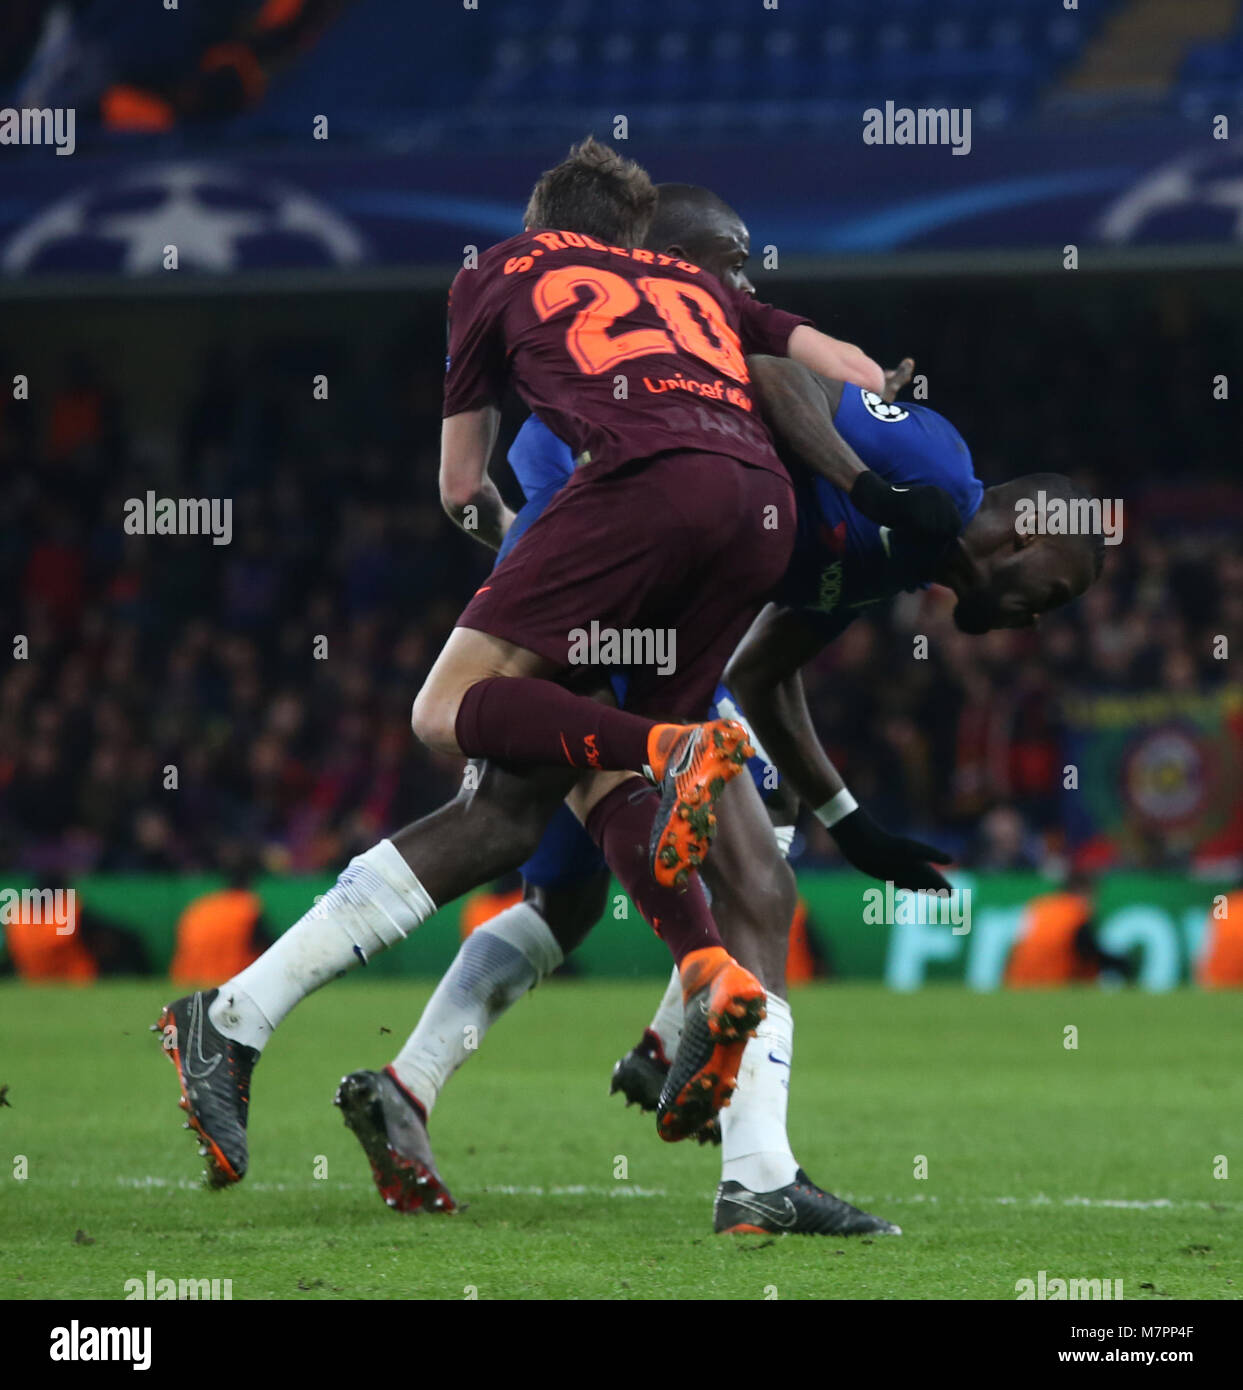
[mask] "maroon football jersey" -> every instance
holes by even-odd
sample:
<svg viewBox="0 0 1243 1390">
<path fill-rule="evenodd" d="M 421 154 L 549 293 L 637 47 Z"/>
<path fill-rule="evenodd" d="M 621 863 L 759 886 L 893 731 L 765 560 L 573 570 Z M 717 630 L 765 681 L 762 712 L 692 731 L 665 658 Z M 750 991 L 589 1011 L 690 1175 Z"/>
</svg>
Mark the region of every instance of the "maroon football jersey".
<svg viewBox="0 0 1243 1390">
<path fill-rule="evenodd" d="M 476 269 L 462 269 L 455 278 L 450 295 L 449 355 L 443 412 L 446 417 L 500 401 L 508 380 L 542 421 L 579 456 L 586 453 L 593 472 L 674 450 L 717 453 L 785 475 L 755 401 L 744 356 L 754 353 L 784 355 L 792 329 L 807 320 L 763 304 L 690 263 L 651 251 L 608 246 L 586 235 L 562 231 L 524 232 L 484 252 Z"/>
</svg>

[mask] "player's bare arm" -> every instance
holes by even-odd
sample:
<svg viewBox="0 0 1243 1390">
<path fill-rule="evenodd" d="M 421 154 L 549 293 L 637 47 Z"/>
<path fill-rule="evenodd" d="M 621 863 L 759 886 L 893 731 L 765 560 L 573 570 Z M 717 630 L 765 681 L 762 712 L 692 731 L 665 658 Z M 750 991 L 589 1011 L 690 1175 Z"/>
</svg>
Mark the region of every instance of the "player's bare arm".
<svg viewBox="0 0 1243 1390">
<path fill-rule="evenodd" d="M 443 508 L 455 524 L 493 550 L 498 549 L 515 514 L 506 506 L 488 472 L 488 465 L 499 432 L 500 412 L 496 406 L 489 405 L 446 418 L 442 425 L 439 484 Z"/>
<path fill-rule="evenodd" d="M 788 352 L 790 358 L 824 377 L 849 383 L 880 394 L 886 389 L 886 375 L 881 367 L 857 346 L 834 338 L 807 324 L 801 324 L 794 329 L 789 337 Z"/>
<path fill-rule="evenodd" d="M 762 611 L 738 647 L 726 670 L 726 680 L 783 780 L 789 783 L 834 837 L 847 860 L 867 874 L 909 889 L 944 889 L 950 886 L 932 864 L 948 862 L 949 856 L 933 847 L 889 834 L 849 795 L 845 782 L 825 752 L 816 733 L 801 680 L 801 668 L 825 647 L 825 637 L 795 611 L 771 604 Z"/>
<path fill-rule="evenodd" d="M 807 706 L 800 676 L 801 668 L 819 654 L 826 643 L 821 634 L 794 611 L 770 603 L 758 616 L 730 660 L 725 673 L 726 682 L 784 780 L 793 787 L 802 801 L 813 808 L 824 804 L 844 788 L 844 783 L 820 746 Z"/>
<path fill-rule="evenodd" d="M 841 395 L 841 380 L 830 379 L 789 359 L 756 355 L 747 359 L 764 418 L 781 449 L 793 455 L 799 462 L 848 493 L 868 468 L 835 428 L 833 415 Z"/>
</svg>

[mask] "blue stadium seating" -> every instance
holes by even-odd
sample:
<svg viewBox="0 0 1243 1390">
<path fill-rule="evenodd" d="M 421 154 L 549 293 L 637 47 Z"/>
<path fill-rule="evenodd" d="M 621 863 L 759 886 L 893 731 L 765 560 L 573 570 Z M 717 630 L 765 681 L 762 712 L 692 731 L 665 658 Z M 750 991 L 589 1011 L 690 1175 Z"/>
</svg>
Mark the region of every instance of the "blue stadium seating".
<svg viewBox="0 0 1243 1390">
<path fill-rule="evenodd" d="M 1018 118 L 1067 70 L 1118 0 L 1081 0 L 1075 13 L 1041 0 L 872 0 L 780 0 L 776 9 L 765 9 L 760 0 L 632 0 L 604 11 L 596 0 L 507 0 L 486 15 L 446 6 L 397 6 L 385 0 L 358 0 L 305 60 L 275 84 L 260 123 L 304 129 L 308 103 L 337 110 L 339 124 L 362 135 L 379 119 L 385 133 L 432 142 L 467 127 L 476 138 L 513 140 L 520 131 L 538 135 L 598 125 L 603 111 L 622 112 L 645 127 L 726 135 L 813 128 L 859 120 L 860 101 L 961 105 L 986 102 L 995 121 Z M 1216 57 L 1192 60 L 1183 81 L 1226 81 L 1239 70 Z M 430 73 L 409 56 L 433 49 L 454 56 Z"/>
<path fill-rule="evenodd" d="M 1191 118 L 1198 118 L 1210 113 L 1237 111 L 1243 104 L 1243 18 L 1233 33 L 1223 40 L 1193 45 L 1184 57 L 1173 96 L 1174 108 Z"/>
</svg>

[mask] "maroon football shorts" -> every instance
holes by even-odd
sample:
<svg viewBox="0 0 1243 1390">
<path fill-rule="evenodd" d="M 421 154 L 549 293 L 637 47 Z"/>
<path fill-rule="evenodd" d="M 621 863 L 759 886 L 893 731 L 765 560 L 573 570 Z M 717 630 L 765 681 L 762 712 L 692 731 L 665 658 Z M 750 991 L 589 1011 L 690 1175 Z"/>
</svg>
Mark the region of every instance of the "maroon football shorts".
<svg viewBox="0 0 1243 1390">
<path fill-rule="evenodd" d="M 788 479 L 719 454 L 670 453 L 592 479 L 590 471 L 575 474 L 468 603 L 457 625 L 479 630 L 545 657 L 568 675 L 585 664 L 628 672 L 625 708 L 652 718 L 694 722 L 705 718 L 725 665 L 771 589 L 785 573 L 795 537 L 795 499 Z"/>
</svg>

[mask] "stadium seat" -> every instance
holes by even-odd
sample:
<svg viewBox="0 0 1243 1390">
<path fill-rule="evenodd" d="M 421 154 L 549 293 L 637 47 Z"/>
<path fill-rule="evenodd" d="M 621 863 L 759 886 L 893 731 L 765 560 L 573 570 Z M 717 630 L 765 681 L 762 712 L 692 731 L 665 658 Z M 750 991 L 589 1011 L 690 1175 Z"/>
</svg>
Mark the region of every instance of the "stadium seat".
<svg viewBox="0 0 1243 1390">
<path fill-rule="evenodd" d="M 674 13 L 666 0 L 632 0 L 610 13 L 604 28 L 597 0 L 513 0 L 498 8 L 483 44 L 461 43 L 463 16 L 448 9 L 416 14 L 374 0 L 357 0 L 334 28 L 331 42 L 318 45 L 290 75 L 275 83 L 264 113 L 268 127 L 300 129 L 309 95 L 336 111 L 340 129 L 379 119 L 392 132 L 415 120 L 422 131 L 452 129 L 446 109 L 468 110 L 481 138 L 514 139 L 512 103 L 534 107 L 532 129 L 562 133 L 571 115 L 586 118 L 600 101 L 626 109 L 631 118 L 674 129 L 689 122 L 711 134 L 701 110 L 714 102 L 729 101 L 730 129 L 744 132 L 760 120 L 766 130 L 824 128 L 827 121 L 856 122 L 859 112 L 848 105 L 866 91 L 909 104 L 921 92 L 938 92 L 941 104 L 966 105 L 990 95 L 993 109 L 1015 118 L 1070 65 L 1119 0 L 1082 0 L 1074 13 L 1043 0 L 955 0 L 892 0 L 879 11 L 873 0 L 834 0 L 831 6 L 791 1 L 769 11 L 756 0 L 683 0 Z M 1225 42 L 1195 46 L 1183 63 L 1171 100 L 1177 109 L 1202 109 L 1206 101 L 1235 101 L 1243 67 L 1243 50 L 1235 34 Z M 429 26 L 444 38 L 455 59 L 411 91 L 405 67 L 375 63 L 377 32 L 387 52 L 407 52 L 426 43 Z"/>
</svg>

